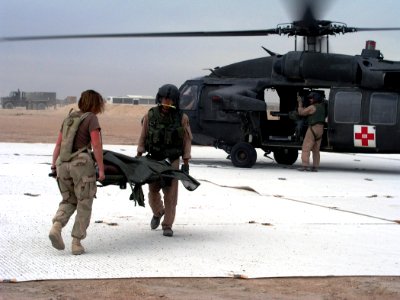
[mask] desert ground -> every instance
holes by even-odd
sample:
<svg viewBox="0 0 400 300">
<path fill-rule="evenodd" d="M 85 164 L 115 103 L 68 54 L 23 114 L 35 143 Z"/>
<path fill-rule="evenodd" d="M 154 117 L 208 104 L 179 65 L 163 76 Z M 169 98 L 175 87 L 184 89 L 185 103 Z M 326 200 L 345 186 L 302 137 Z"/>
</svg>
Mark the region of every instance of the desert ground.
<svg viewBox="0 0 400 300">
<path fill-rule="evenodd" d="M 11 299 L 161 299 L 400 299 L 400 277 L 381 277 L 362 276 L 360 277 L 312 277 L 247 279 L 233 278 L 132 278 L 89 280 L 55 280 L 20 282 L 10 283 L 4 282 L 0 283 L 0 300 Z M 54 109 L 50 109 L 43 111 L 31 111 L 23 109 L 6 110 L 0 108 L 0 142 L 41 143 L 54 143 L 63 118 L 72 106 Z M 104 114 L 99 116 L 104 144 L 137 144 L 140 129 L 140 120 L 149 107 L 141 106 L 109 105 Z"/>
</svg>

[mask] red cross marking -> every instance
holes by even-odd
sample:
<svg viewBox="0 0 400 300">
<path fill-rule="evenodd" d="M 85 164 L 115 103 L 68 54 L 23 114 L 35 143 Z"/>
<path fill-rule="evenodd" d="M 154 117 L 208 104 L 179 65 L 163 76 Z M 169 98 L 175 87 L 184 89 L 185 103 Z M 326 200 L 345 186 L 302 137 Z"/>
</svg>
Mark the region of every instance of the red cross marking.
<svg viewBox="0 0 400 300">
<path fill-rule="evenodd" d="M 355 139 L 357 140 L 361 140 L 362 146 L 368 146 L 369 140 L 374 140 L 375 138 L 375 137 L 374 133 L 368 133 L 368 127 L 361 127 L 361 132 L 355 133 Z"/>
</svg>

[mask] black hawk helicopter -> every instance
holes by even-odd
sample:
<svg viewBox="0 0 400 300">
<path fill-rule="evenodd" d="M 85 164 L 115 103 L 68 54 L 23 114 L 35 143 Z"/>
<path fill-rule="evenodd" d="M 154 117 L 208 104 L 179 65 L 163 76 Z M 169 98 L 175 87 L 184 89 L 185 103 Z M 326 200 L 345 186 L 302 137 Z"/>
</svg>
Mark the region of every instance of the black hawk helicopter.
<svg viewBox="0 0 400 300">
<path fill-rule="evenodd" d="M 6 37 L 0 38 L 1 42 L 62 39 L 91 38 L 139 38 L 176 37 L 219 37 L 285 35 L 295 37 L 295 49 L 283 55 L 277 54 L 267 49 L 268 56 L 239 62 L 212 69 L 209 75 L 199 78 L 186 81 L 180 88 L 181 95 L 179 108 L 189 116 L 195 144 L 211 146 L 222 149 L 227 152 L 234 166 L 241 167 L 252 167 L 258 158 L 256 148 L 262 149 L 266 156 L 272 152 L 277 163 L 291 165 L 298 159 L 298 151 L 301 147 L 304 130 L 298 129 L 295 114 L 298 96 L 305 98 L 312 91 L 329 95 L 327 101 L 328 113 L 320 151 L 359 153 L 400 153 L 400 62 L 385 60 L 373 41 L 367 41 L 360 55 L 346 55 L 329 53 L 329 36 L 366 31 L 381 31 L 400 30 L 400 27 L 386 28 L 369 28 L 349 27 L 343 23 L 317 19 L 315 15 L 315 1 L 304 0 L 302 3 L 304 11 L 300 20 L 285 24 L 279 24 L 276 28 L 259 30 L 234 31 L 133 33 Z M 274 93 L 279 102 L 278 109 L 272 111 L 265 100 L 266 90 Z M 297 49 L 299 38 L 303 43 L 301 49 Z"/>
</svg>

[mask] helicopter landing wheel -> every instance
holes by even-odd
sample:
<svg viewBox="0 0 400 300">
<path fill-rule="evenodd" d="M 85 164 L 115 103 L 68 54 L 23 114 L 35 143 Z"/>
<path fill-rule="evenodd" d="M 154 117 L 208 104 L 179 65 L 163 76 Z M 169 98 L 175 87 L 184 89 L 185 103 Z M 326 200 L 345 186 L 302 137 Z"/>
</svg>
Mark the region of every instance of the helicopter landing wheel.
<svg viewBox="0 0 400 300">
<path fill-rule="evenodd" d="M 278 164 L 289 165 L 293 165 L 296 161 L 298 157 L 298 150 L 296 149 L 281 149 L 273 151 L 275 160 Z"/>
<path fill-rule="evenodd" d="M 241 142 L 234 145 L 231 151 L 230 156 L 232 162 L 235 167 L 246 168 L 251 168 L 255 163 L 257 159 L 257 153 L 255 149 L 251 144 L 245 142 Z"/>
</svg>

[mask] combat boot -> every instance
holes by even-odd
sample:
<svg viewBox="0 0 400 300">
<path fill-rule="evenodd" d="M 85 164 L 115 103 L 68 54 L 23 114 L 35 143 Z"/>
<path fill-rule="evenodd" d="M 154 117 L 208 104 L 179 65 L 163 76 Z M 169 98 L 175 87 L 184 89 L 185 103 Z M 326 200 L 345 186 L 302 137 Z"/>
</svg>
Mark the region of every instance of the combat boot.
<svg viewBox="0 0 400 300">
<path fill-rule="evenodd" d="M 158 228 L 160 224 L 161 218 L 164 214 L 164 212 L 163 210 L 160 216 L 155 216 L 154 214 L 151 220 L 150 225 L 150 226 L 152 230 L 154 230 Z"/>
<path fill-rule="evenodd" d="M 73 238 L 72 243 L 72 254 L 75 255 L 80 255 L 84 253 L 85 251 L 84 247 L 81 244 L 81 240 L 77 238 Z"/>
<path fill-rule="evenodd" d="M 62 225 L 60 222 L 54 222 L 52 227 L 49 233 L 49 238 L 51 241 L 53 247 L 59 250 L 63 250 L 65 249 L 65 245 L 64 243 L 61 235 Z"/>
<path fill-rule="evenodd" d="M 173 235 L 173 230 L 171 228 L 167 227 L 165 228 L 163 228 L 163 235 L 168 237 L 172 237 Z"/>
</svg>

